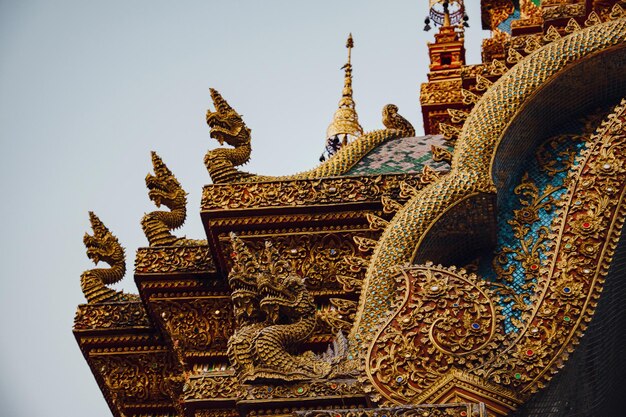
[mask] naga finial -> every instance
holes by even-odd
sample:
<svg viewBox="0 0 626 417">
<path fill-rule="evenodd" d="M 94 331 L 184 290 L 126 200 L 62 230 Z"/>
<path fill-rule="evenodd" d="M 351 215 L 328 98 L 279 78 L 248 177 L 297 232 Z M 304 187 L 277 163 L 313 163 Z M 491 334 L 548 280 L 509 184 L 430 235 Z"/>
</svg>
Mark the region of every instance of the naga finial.
<svg viewBox="0 0 626 417">
<path fill-rule="evenodd" d="M 210 92 L 213 102 L 216 111 L 207 110 L 206 121 L 210 129 L 210 136 L 218 141 L 222 145 L 226 143 L 234 148 L 221 148 L 209 150 L 205 156 L 204 162 L 214 183 L 220 183 L 236 181 L 253 175 L 235 170 L 236 166 L 242 165 L 249 161 L 251 150 L 251 131 L 245 124 L 242 118 L 226 101 L 217 90 L 211 88 Z"/>
<path fill-rule="evenodd" d="M 344 85 L 342 92 L 342 97 L 339 102 L 339 106 L 334 115 L 332 121 L 327 129 L 325 150 L 320 160 L 324 160 L 336 153 L 339 149 L 353 139 L 363 134 L 363 129 L 358 121 L 358 115 L 355 108 L 355 103 L 353 99 L 352 78 L 351 49 L 355 46 L 351 32 L 346 43 L 346 47 L 348 50 L 348 58 L 346 64 L 341 68 L 345 70 Z"/>
<path fill-rule="evenodd" d="M 217 112 L 222 113 L 227 113 L 235 110 L 228 104 L 228 103 L 221 95 L 217 90 L 211 88 L 209 89 L 212 100 Z M 207 113 L 207 124 L 209 118 L 210 110 Z"/>
<path fill-rule="evenodd" d="M 243 121 L 242 116 L 235 111 L 221 95 L 217 90 L 210 88 L 211 97 L 215 108 L 215 113 L 208 109 L 206 115 L 206 121 L 211 129 L 210 136 L 218 141 L 221 145 L 225 143 L 237 147 L 250 142 L 250 130 Z"/>
<path fill-rule="evenodd" d="M 126 270 L 124 249 L 120 244 L 118 240 L 94 213 L 90 211 L 89 214 L 93 235 L 84 234 L 83 241 L 87 249 L 86 254 L 96 265 L 102 261 L 109 264 L 110 268 L 95 268 L 84 272 L 81 276 L 81 286 L 88 303 L 95 303 L 136 300 L 138 296 L 132 295 L 126 295 L 111 289 L 106 286 L 113 284 L 119 281 L 124 277 Z"/>
<path fill-rule="evenodd" d="M 169 231 L 181 228 L 186 218 L 186 193 L 174 175 L 165 164 L 156 152 L 152 151 L 151 156 L 154 174 L 148 174 L 145 179 L 149 197 L 157 207 L 166 206 L 171 211 L 154 211 L 144 215 L 141 221 L 142 228 L 151 246 L 168 246 L 201 243 L 172 235 Z"/>
<path fill-rule="evenodd" d="M 119 263 L 121 274 L 120 280 L 124 275 L 125 273 L 125 257 L 124 248 L 120 245 L 118 240 L 97 216 L 94 212 L 89 211 L 90 222 L 94 235 L 84 234 L 83 241 L 87 249 L 86 254 L 96 265 L 101 261 L 108 263 L 112 266 Z M 104 282 L 107 284 L 112 284 L 119 281 L 119 279 L 113 280 L 109 278 Z"/>
</svg>

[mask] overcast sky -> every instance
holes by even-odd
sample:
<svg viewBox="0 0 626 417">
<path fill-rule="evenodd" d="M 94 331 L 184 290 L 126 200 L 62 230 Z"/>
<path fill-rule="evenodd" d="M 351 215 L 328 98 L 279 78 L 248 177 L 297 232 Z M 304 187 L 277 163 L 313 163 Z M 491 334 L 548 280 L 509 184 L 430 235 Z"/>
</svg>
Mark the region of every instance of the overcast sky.
<svg viewBox="0 0 626 417">
<path fill-rule="evenodd" d="M 343 78 L 340 68 L 346 60 L 345 41 L 349 32 L 353 33 L 354 94 L 361 123 L 365 130 L 382 128 L 380 112 L 385 103 L 395 103 L 420 132 L 419 86 L 426 78 L 428 59 L 426 43 L 435 33 L 422 31 L 428 0 L 202 1 L 174 2 L 156 1 L 56 1 L 0 0 L 0 169 L 2 184 L 0 212 L 3 223 L 0 301 L 0 417 L 62 417 L 110 416 L 109 410 L 71 333 L 76 306 L 84 301 L 79 282 L 82 271 L 91 268 L 81 238 L 89 228 L 87 211 L 93 210 L 126 247 L 129 274 L 118 287 L 135 293 L 132 271 L 135 248 L 147 245 L 139 223 L 142 214 L 153 210 L 143 180 L 151 169 L 150 150 L 157 151 L 189 194 L 189 219 L 181 233 L 191 238 L 204 238 L 198 212 L 202 185 L 211 182 L 202 161 L 205 152 L 218 144 L 209 138 L 204 116 L 210 101 L 208 87 L 216 88 L 244 117 L 253 134 L 253 153 L 247 171 L 264 174 L 292 174 L 315 166 L 323 147 L 324 135 L 340 97 Z M 471 28 L 467 34 L 468 63 L 479 63 L 481 37 L 478 1 L 468 3 Z"/>
</svg>

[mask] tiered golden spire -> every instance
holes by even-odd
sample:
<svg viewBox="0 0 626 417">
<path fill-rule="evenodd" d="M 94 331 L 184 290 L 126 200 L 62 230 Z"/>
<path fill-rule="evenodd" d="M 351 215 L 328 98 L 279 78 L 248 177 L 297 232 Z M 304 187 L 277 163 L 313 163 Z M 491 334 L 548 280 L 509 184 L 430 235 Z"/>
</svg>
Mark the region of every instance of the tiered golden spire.
<svg viewBox="0 0 626 417">
<path fill-rule="evenodd" d="M 354 45 L 351 33 L 347 40 L 346 46 L 348 50 L 348 58 L 347 62 L 341 69 L 345 69 L 344 86 L 338 108 L 334 115 L 333 119 L 327 130 L 327 142 L 336 138 L 340 140 L 343 145 L 350 140 L 363 134 L 363 130 L 358 121 L 358 115 L 355 109 L 355 103 L 353 99 L 352 78 L 351 50 Z"/>
</svg>

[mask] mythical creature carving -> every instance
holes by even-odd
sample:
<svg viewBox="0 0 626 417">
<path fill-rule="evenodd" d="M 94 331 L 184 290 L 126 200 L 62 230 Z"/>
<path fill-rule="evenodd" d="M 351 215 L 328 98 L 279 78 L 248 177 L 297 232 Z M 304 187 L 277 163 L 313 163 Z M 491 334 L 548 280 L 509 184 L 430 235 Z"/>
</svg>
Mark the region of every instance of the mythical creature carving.
<svg viewBox="0 0 626 417">
<path fill-rule="evenodd" d="M 616 196 L 620 193 L 617 185 L 599 186 L 605 169 L 613 175 L 618 175 L 615 161 L 591 163 L 581 158 L 579 164 L 598 178 L 583 178 L 581 174 L 574 173 L 568 184 L 566 205 L 572 214 L 562 211 L 569 218 L 559 219 L 552 229 L 560 233 L 549 236 L 554 247 L 547 257 L 548 265 L 530 264 L 530 269 L 538 270 L 542 278 L 535 287 L 536 294 L 529 298 L 529 312 L 525 312 L 523 330 L 509 334 L 507 341 L 482 358 L 479 365 L 470 364 L 464 357 L 463 368 L 473 374 L 469 376 L 459 375 L 454 366 L 425 390 L 420 389 L 416 401 L 434 401 L 448 394 L 450 386 L 479 385 L 492 394 L 508 404 L 498 412 L 504 414 L 513 409 L 545 384 L 563 363 L 585 328 L 585 321 L 595 306 L 591 300 L 603 280 L 614 245 L 609 237 L 617 234 L 622 225 Z M 521 110 L 540 91 L 572 64 L 623 45 L 626 34 L 626 18 L 591 27 L 564 37 L 534 52 L 504 75 L 483 97 L 467 119 L 456 144 L 450 173 L 420 190 L 398 212 L 385 229 L 376 247 L 367 271 L 351 337 L 352 346 L 360 344 L 362 354 L 370 363 L 370 368 L 380 373 L 374 352 L 382 315 L 394 299 L 400 287 L 398 283 L 389 279 L 396 266 L 413 262 L 425 237 L 438 221 L 446 216 L 450 208 L 464 201 L 496 193 L 494 159 L 497 151 L 507 137 L 504 133 Z M 588 268 L 569 253 L 579 248 L 586 250 L 580 257 L 597 257 Z M 619 132 L 624 123 L 621 116 L 609 116 L 611 132 Z M 591 236 L 592 244 L 582 244 L 583 239 L 568 241 L 565 233 L 570 229 L 579 236 Z M 577 186 L 597 193 L 597 203 L 590 196 L 575 197 Z M 619 135 L 615 134 L 609 147 L 617 154 Z M 383 362 L 387 369 L 398 369 L 401 361 Z M 396 381 L 389 379 L 389 384 L 406 382 L 404 375 L 395 372 Z M 412 349 L 425 347 L 429 339 L 424 338 L 414 345 L 408 344 Z M 573 301 L 575 297 L 586 297 L 578 308 Z M 581 214 L 586 204 L 590 205 L 588 217 Z M 399 403 L 412 400 L 395 398 L 390 400 Z M 539 336 L 544 337 L 539 349 L 536 341 Z M 581 279 L 571 282 L 574 274 L 579 274 Z M 475 323 L 484 328 L 479 322 L 468 322 L 468 330 Z M 451 317 L 455 310 L 451 307 L 446 314 Z M 380 376 L 372 372 L 371 381 Z M 555 252 L 562 245 L 563 254 Z"/>
<path fill-rule="evenodd" d="M 209 151 L 205 156 L 204 162 L 214 183 L 233 182 L 240 181 L 254 175 L 236 170 L 235 167 L 249 162 L 251 151 L 251 131 L 245 124 L 242 118 L 222 97 L 216 89 L 209 89 L 216 111 L 207 110 L 206 121 L 211 129 L 210 136 L 218 141 L 222 145 L 226 143 L 234 148 L 220 148 Z"/>
<path fill-rule="evenodd" d="M 205 241 L 187 239 L 183 237 L 177 237 L 171 234 L 171 231 L 179 228 L 183 225 L 186 218 L 186 193 L 176 178 L 155 152 L 151 152 L 153 167 L 155 175 L 148 174 L 145 180 L 150 200 L 154 202 L 157 207 L 166 206 L 171 211 L 154 211 L 144 215 L 141 221 L 142 228 L 151 246 L 166 246 L 199 245 L 206 244 Z"/>
<path fill-rule="evenodd" d="M 211 88 L 210 92 L 216 111 L 207 110 L 206 120 L 211 130 L 210 136 L 222 144 L 226 143 L 234 148 L 220 148 L 208 151 L 204 159 L 205 164 L 214 183 L 316 178 L 340 175 L 346 172 L 374 148 L 387 141 L 397 138 L 415 136 L 415 131 L 412 125 L 403 117 L 399 115 L 397 106 L 388 103 L 383 109 L 383 123 L 386 128 L 361 135 L 358 139 L 345 146 L 331 158 L 314 169 L 291 176 L 279 177 L 261 176 L 237 170 L 236 167 L 244 164 L 249 161 L 251 152 L 251 131 L 245 124 L 242 118 L 223 98 L 216 90 Z"/>
<path fill-rule="evenodd" d="M 264 326 L 264 318 L 259 306 L 259 296 L 255 273 L 260 270 L 260 265 L 244 244 L 235 234 L 231 232 L 231 240 L 233 248 L 233 266 L 228 278 L 231 289 L 231 298 L 233 305 L 235 318 L 238 327 L 228 341 L 228 356 L 233 366 L 242 380 L 254 372 L 253 358 L 254 354 L 254 337 Z"/>
<path fill-rule="evenodd" d="M 81 276 L 81 287 L 88 303 L 95 303 L 129 301 L 135 301 L 139 300 L 138 296 L 130 294 L 125 294 L 106 287 L 119 281 L 124 277 L 126 271 L 124 250 L 117 239 L 107 228 L 93 212 L 89 212 L 91 225 L 94 233 L 93 235 L 85 234 L 83 240 L 87 250 L 87 256 L 97 265 L 101 260 L 107 263 L 111 266 L 108 268 L 95 268 L 84 272 Z"/>
<path fill-rule="evenodd" d="M 317 324 L 316 307 L 313 298 L 308 291 L 302 278 L 294 274 L 288 261 L 281 259 L 277 250 L 268 242 L 259 257 L 251 253 L 239 238 L 231 234 L 234 256 L 234 266 L 229 276 L 235 315 L 240 326 L 231 337 L 228 343 L 228 355 L 242 382 L 272 379 L 292 381 L 329 377 L 334 368 L 336 372 L 349 368 L 338 364 L 344 359 L 348 352 L 346 339 L 339 334 L 333 348 L 321 358 L 309 351 L 298 355 L 293 353 L 313 332 Z"/>
</svg>

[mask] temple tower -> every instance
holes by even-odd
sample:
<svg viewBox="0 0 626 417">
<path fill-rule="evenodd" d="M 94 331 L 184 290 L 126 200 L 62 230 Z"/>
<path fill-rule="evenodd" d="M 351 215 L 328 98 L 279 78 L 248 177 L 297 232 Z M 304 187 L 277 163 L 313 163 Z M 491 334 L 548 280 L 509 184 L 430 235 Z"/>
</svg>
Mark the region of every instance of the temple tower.
<svg viewBox="0 0 626 417">
<path fill-rule="evenodd" d="M 430 23 L 440 27 L 433 43 L 428 42 L 429 57 L 430 61 L 428 77 L 428 82 L 421 86 L 420 100 L 422 109 L 424 124 L 424 130 L 426 134 L 441 134 L 440 123 L 450 123 L 450 116 L 447 111 L 448 108 L 459 109 L 465 108 L 461 91 L 462 84 L 461 71 L 465 64 L 464 29 L 467 25 L 467 20 L 463 0 L 430 0 L 429 14 L 425 21 L 425 30 L 430 30 Z"/>
<path fill-rule="evenodd" d="M 343 93 L 338 105 L 338 108 L 334 114 L 333 118 L 327 129 L 325 147 L 324 151 L 320 157 L 320 161 L 324 161 L 333 155 L 343 146 L 363 134 L 363 129 L 359 123 L 354 101 L 353 97 L 352 78 L 351 49 L 355 46 L 351 33 L 347 40 L 346 47 L 348 50 L 348 58 L 346 63 L 341 69 L 345 70 Z"/>
</svg>

